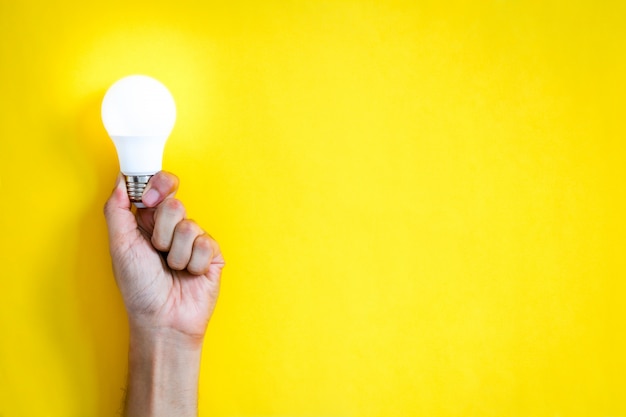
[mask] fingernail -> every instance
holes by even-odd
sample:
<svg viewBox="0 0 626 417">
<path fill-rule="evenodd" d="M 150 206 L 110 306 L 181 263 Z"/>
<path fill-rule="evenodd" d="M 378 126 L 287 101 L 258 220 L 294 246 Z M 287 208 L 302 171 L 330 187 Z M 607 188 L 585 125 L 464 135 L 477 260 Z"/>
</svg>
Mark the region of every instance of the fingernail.
<svg viewBox="0 0 626 417">
<path fill-rule="evenodd" d="M 151 206 L 155 204 L 159 198 L 159 194 L 157 190 L 152 188 L 151 188 L 143 194 L 142 199 L 142 200 L 146 205 Z"/>
</svg>

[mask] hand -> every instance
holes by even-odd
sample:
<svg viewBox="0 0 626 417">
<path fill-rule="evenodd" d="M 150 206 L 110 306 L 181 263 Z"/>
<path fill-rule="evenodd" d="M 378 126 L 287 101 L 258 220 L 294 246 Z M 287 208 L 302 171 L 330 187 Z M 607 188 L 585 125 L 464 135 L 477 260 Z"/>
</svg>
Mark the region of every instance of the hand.
<svg viewBox="0 0 626 417">
<path fill-rule="evenodd" d="M 178 186 L 178 178 L 172 174 L 161 171 L 151 178 L 144 193 L 143 201 L 147 208 L 138 210 L 133 214 L 127 193 L 125 181 L 121 175 L 105 207 L 105 214 L 108 226 L 110 250 L 115 278 L 122 294 L 129 318 L 131 333 L 135 330 L 143 332 L 171 332 L 179 334 L 192 342 L 201 343 L 217 300 L 221 271 L 225 263 L 218 244 L 192 220 L 186 218 L 185 207 L 174 196 Z"/>
<path fill-rule="evenodd" d="M 221 273 L 224 263 L 218 244 L 194 222 L 186 218 L 184 206 L 174 196 L 178 186 L 178 179 L 172 174 L 160 171 L 150 179 L 142 198 L 146 209 L 139 209 L 133 214 L 123 177 L 119 174 L 116 186 L 105 206 L 105 214 L 108 226 L 110 250 L 115 278 L 122 294 L 129 318 L 130 336 L 128 387 L 126 397 L 125 416 L 157 417 L 162 416 L 196 417 L 197 413 L 199 371 L 203 338 L 217 299 Z"/>
</svg>

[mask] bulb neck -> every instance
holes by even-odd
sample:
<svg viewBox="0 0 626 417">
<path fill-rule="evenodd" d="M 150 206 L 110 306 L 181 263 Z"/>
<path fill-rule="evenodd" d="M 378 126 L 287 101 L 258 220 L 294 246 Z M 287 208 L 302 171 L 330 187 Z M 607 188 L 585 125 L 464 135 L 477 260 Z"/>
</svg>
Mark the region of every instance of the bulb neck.
<svg viewBox="0 0 626 417">
<path fill-rule="evenodd" d="M 127 190 L 130 201 L 138 208 L 143 208 L 147 207 L 142 203 L 142 196 L 148 182 L 153 175 L 125 175 Z"/>
</svg>

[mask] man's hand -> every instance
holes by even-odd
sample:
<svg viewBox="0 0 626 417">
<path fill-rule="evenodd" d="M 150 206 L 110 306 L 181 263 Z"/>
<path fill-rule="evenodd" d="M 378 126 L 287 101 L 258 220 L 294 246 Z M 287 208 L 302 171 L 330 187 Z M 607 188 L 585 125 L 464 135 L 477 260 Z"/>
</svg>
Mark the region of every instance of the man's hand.
<svg viewBox="0 0 626 417">
<path fill-rule="evenodd" d="M 122 294 L 128 315 L 130 331 L 129 380 L 126 408 L 127 415 L 151 416 L 156 415 L 195 415 L 197 403 L 197 384 L 202 341 L 217 299 L 221 272 L 224 262 L 218 244 L 193 221 L 187 218 L 183 204 L 174 197 L 179 181 L 172 173 L 160 172 L 152 177 L 143 195 L 143 201 L 147 208 L 138 210 L 133 214 L 123 178 L 119 175 L 117 184 L 105 206 L 105 214 L 108 226 L 110 250 L 115 278 Z"/>
</svg>

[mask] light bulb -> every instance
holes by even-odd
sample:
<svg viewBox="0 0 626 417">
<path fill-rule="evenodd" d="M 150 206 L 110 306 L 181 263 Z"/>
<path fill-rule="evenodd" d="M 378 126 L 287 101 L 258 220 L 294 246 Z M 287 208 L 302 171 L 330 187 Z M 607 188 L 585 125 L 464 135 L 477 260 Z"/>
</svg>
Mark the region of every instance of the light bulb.
<svg viewBox="0 0 626 417">
<path fill-rule="evenodd" d="M 101 113 L 104 126 L 115 145 L 120 165 L 120 171 L 125 175 L 129 197 L 136 207 L 143 208 L 142 195 L 146 185 L 151 176 L 161 170 L 163 153 L 166 141 L 172 131 L 176 117 L 176 108 L 174 100 L 168 89 L 156 79 L 143 75 L 132 75 L 123 78 L 114 83 L 107 91 L 102 102 Z"/>
</svg>

